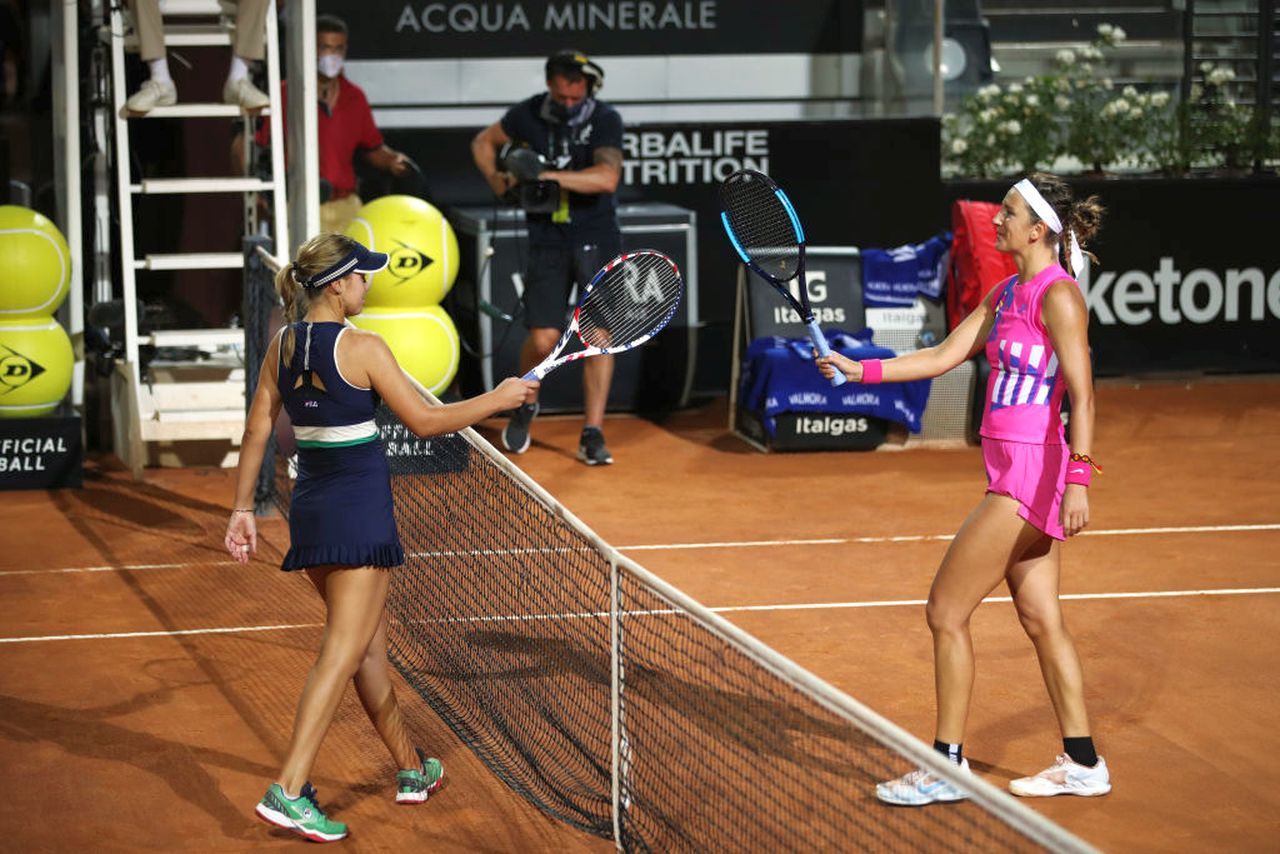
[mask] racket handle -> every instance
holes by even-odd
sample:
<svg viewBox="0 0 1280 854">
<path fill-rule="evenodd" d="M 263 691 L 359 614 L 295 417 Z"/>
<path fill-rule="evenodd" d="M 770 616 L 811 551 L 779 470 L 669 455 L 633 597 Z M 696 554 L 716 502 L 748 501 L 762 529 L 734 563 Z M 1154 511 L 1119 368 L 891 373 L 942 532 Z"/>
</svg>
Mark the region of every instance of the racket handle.
<svg viewBox="0 0 1280 854">
<path fill-rule="evenodd" d="M 807 325 L 808 333 L 815 348 L 820 356 L 830 356 L 831 352 L 825 337 L 816 320 L 812 320 Z M 847 379 L 843 372 L 837 369 L 830 381 L 833 387 L 838 387 L 846 383 Z"/>
<path fill-rule="evenodd" d="M 537 367 L 535 367 L 522 376 L 522 380 L 529 381 L 536 380 L 540 381 L 542 377 Z"/>
</svg>

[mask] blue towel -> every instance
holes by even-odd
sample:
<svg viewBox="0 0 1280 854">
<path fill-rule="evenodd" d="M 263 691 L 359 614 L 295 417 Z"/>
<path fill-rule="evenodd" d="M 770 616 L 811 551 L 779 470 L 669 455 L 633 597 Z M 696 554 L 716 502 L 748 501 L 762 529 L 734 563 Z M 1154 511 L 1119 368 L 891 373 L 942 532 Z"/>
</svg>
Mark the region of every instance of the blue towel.
<svg viewBox="0 0 1280 854">
<path fill-rule="evenodd" d="M 865 249 L 861 251 L 864 306 L 874 308 L 911 307 L 919 294 L 936 300 L 941 297 L 950 242 L 950 233 L 944 233 L 922 243 L 908 244 L 891 249 Z"/>
<path fill-rule="evenodd" d="M 750 344 L 745 355 L 740 387 L 740 399 L 744 407 L 762 414 L 767 435 L 775 436 L 777 415 L 786 412 L 859 413 L 905 424 L 912 433 L 919 433 L 931 386 L 930 380 L 872 385 L 849 383 L 839 387 L 832 387 L 814 365 L 811 343 L 807 337 L 794 339 L 774 336 L 757 339 Z M 871 329 L 852 334 L 839 330 L 826 332 L 831 348 L 855 360 L 893 358 L 894 351 L 873 344 Z"/>
<path fill-rule="evenodd" d="M 947 232 L 916 245 L 919 279 L 919 293 L 935 301 L 941 299 L 947 271 L 951 241 L 951 234 Z"/>
<path fill-rule="evenodd" d="M 861 251 L 864 306 L 871 308 L 909 307 L 913 305 L 920 288 L 920 264 L 914 247 L 908 245 L 889 250 L 877 249 L 865 249 Z"/>
</svg>

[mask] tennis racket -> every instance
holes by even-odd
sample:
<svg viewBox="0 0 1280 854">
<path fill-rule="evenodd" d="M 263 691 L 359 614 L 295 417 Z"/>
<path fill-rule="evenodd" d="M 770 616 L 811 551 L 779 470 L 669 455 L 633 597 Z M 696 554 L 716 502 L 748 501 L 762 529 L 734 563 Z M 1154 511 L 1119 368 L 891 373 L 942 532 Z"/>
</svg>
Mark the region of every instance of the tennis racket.
<svg viewBox="0 0 1280 854">
<path fill-rule="evenodd" d="M 600 269 L 582 291 L 571 321 L 553 351 L 537 366 L 524 375 L 525 380 L 540 380 L 557 367 L 588 356 L 621 353 L 643 344 L 663 329 L 675 314 L 683 292 L 683 279 L 676 264 L 664 254 L 653 250 L 641 250 L 617 256 Z M 561 355 L 575 334 L 583 348 Z"/>
<path fill-rule="evenodd" d="M 801 317 L 815 350 L 823 357 L 831 352 L 810 305 L 805 277 L 805 236 L 798 217 L 786 194 L 767 176 L 755 170 L 739 170 L 726 178 L 720 188 L 721 222 L 738 256 L 758 275 L 773 286 Z M 838 370 L 830 381 L 834 387 L 847 382 L 844 374 Z M 797 279 L 796 294 L 787 284 Z"/>
</svg>

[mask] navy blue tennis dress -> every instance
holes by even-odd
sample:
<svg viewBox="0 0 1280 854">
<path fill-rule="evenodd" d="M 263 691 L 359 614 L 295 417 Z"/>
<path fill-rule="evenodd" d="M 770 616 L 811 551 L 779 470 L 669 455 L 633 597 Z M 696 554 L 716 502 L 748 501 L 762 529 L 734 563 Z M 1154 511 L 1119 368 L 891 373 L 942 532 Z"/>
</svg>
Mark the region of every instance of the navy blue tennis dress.
<svg viewBox="0 0 1280 854">
<path fill-rule="evenodd" d="M 348 327 L 339 322 L 302 322 L 294 323 L 295 345 L 292 359 L 278 371 L 278 386 L 293 426 L 298 450 L 297 478 L 292 494 L 289 518 L 291 546 L 280 568 L 289 571 L 324 565 L 395 567 L 405 562 L 395 520 L 389 468 L 374 416 L 378 400 L 372 389 L 353 386 L 342 377 L 335 358 L 337 343 Z"/>
</svg>

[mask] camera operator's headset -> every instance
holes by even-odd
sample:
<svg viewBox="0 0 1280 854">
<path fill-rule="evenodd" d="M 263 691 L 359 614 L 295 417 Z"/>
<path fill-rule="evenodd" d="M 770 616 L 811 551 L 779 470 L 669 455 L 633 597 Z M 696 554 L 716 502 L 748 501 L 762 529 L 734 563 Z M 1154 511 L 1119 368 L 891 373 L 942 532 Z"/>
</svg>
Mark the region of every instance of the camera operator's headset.
<svg viewBox="0 0 1280 854">
<path fill-rule="evenodd" d="M 593 62 L 584 54 L 578 51 L 570 49 L 564 49 L 553 54 L 546 60 L 545 69 L 546 78 L 550 78 L 555 73 L 580 74 L 587 79 L 589 97 L 594 97 L 604 85 L 604 73 L 602 68 L 597 64 Z"/>
</svg>

